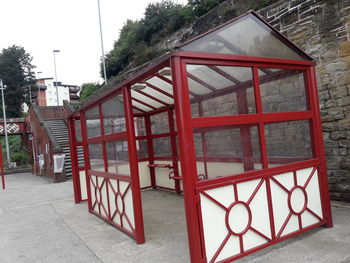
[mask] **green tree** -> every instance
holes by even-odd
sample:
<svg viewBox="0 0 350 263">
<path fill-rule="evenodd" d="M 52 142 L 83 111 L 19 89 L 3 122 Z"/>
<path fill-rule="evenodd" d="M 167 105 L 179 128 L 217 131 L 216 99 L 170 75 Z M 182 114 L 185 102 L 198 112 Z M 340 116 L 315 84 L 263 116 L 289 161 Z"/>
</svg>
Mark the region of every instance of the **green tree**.
<svg viewBox="0 0 350 263">
<path fill-rule="evenodd" d="M 193 18 L 199 17 L 205 14 L 215 7 L 221 3 L 225 1 L 226 0 L 188 0 L 187 8 L 190 8 L 192 12 L 191 11 Z"/>
<path fill-rule="evenodd" d="M 149 44 L 153 44 L 159 42 L 164 37 L 170 34 L 180 28 L 185 24 L 185 18 L 182 12 L 183 6 L 168 0 L 163 0 L 163 1 L 156 3 L 149 4 L 146 8 L 144 18 L 145 19 L 141 20 L 143 31 L 143 40 Z"/>
<path fill-rule="evenodd" d="M 118 40 L 115 41 L 113 49 L 105 55 L 107 79 L 117 75 L 126 68 L 135 67 L 155 58 L 169 50 L 161 50 L 155 45 L 171 34 L 185 25 L 190 23 L 198 17 L 206 13 L 225 0 L 190 0 L 186 6 L 177 3 L 170 0 L 164 0 L 159 2 L 149 4 L 146 8 L 144 16 L 140 21 L 127 20 L 120 32 Z M 101 76 L 103 76 L 102 63 L 100 69 Z"/>
<path fill-rule="evenodd" d="M 95 83 L 84 83 L 82 86 L 82 90 L 80 94 L 80 99 L 82 100 L 88 98 L 90 96 L 101 87 L 99 84 Z"/>
<path fill-rule="evenodd" d="M 32 56 L 26 52 L 24 48 L 19 46 L 14 45 L 2 50 L 0 54 L 0 76 L 3 80 L 4 85 L 7 87 L 4 91 L 5 100 L 6 104 L 6 109 L 7 117 L 19 117 L 21 114 L 20 109 L 22 104 L 28 97 L 28 90 L 30 86 L 35 84 L 35 78 L 33 70 L 36 67 L 32 65 Z"/>
<path fill-rule="evenodd" d="M 140 34 L 139 22 L 130 20 L 127 20 L 120 32 L 119 39 L 115 42 L 112 50 L 106 54 L 105 62 L 106 60 L 106 70 L 107 78 L 116 75 L 124 68 L 131 63 L 137 51 L 141 49 L 139 48 L 141 40 Z M 103 76 L 102 73 L 102 65 L 101 68 L 101 76 Z"/>
</svg>

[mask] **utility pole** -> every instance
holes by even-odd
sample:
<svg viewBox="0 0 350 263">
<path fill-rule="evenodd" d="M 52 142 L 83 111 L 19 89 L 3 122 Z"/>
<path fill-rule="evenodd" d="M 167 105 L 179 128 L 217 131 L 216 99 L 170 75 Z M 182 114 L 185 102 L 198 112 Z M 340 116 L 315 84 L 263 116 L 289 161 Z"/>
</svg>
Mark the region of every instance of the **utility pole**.
<svg viewBox="0 0 350 263">
<path fill-rule="evenodd" d="M 4 88 L 5 90 L 2 79 L 0 79 L 0 86 L 2 97 L 2 103 L 3 113 L 4 127 L 5 141 L 6 145 L 6 149 L 7 163 L 9 167 L 10 161 L 9 147 L 8 140 L 7 131 L 6 114 L 5 109 L 4 92 Z"/>
<path fill-rule="evenodd" d="M 102 26 L 100 10 L 100 2 L 101 1 L 97 0 L 98 4 L 99 23 L 100 29 L 101 49 L 102 47 L 102 60 L 104 76 L 104 81 L 106 86 L 107 86 L 107 82 L 106 69 L 105 61 L 104 48 L 103 39 L 102 30 Z"/>
<path fill-rule="evenodd" d="M 55 78 L 55 82 L 54 82 L 56 90 L 57 102 L 57 106 L 59 106 L 59 97 L 58 90 L 57 75 L 56 64 L 56 60 L 55 53 L 57 53 L 61 51 L 59 50 L 53 50 L 54 60 L 54 64 Z"/>
<path fill-rule="evenodd" d="M 40 88 L 40 83 L 39 74 L 43 73 L 39 71 L 38 73 L 37 71 L 37 83 L 38 87 L 37 98 L 37 105 L 40 106 L 39 104 L 39 100 Z"/>
</svg>

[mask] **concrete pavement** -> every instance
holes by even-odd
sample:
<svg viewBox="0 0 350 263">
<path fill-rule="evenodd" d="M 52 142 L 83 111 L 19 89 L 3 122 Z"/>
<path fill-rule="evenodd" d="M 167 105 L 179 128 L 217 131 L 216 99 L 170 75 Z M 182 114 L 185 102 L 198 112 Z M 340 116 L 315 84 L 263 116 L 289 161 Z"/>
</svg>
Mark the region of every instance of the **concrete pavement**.
<svg viewBox="0 0 350 263">
<path fill-rule="evenodd" d="M 6 175 L 7 190 L 0 192 L 0 263 L 36 263 L 40 262 L 61 263 L 77 263 L 82 262 L 87 263 L 151 262 L 178 263 L 189 262 L 186 231 L 182 197 L 163 191 L 146 191 L 142 193 L 144 218 L 146 237 L 146 243 L 142 245 L 136 245 L 134 241 L 103 221 L 87 212 L 86 204 L 75 205 L 73 199 L 72 182 L 68 181 L 63 183 L 53 184 L 40 177 L 27 173 Z M 279 262 L 336 262 L 343 263 L 350 262 L 350 208 L 342 207 L 333 207 L 334 228 L 318 228 L 251 255 L 236 262 L 252 262 L 256 263 Z"/>
</svg>

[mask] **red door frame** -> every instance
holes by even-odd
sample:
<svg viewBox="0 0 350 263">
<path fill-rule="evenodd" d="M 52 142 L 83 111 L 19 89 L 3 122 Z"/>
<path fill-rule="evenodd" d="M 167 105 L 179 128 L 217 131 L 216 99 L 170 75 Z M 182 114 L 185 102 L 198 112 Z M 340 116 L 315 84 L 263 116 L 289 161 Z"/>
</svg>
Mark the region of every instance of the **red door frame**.
<svg viewBox="0 0 350 263">
<path fill-rule="evenodd" d="M 118 228 L 135 239 L 138 244 L 141 244 L 145 242 L 144 230 L 143 223 L 142 208 L 140 188 L 138 172 L 138 164 L 135 133 L 130 88 L 124 87 L 112 95 L 114 96 L 123 95 L 124 110 L 126 123 L 126 131 L 113 134 L 105 135 L 104 128 L 104 124 L 102 108 L 102 104 L 109 99 L 108 97 L 89 107 L 80 112 L 81 126 L 84 156 L 88 202 L 88 206 L 89 212 L 95 214 Z M 120 227 L 113 222 L 110 214 L 106 217 L 94 211 L 91 196 L 91 191 L 90 180 L 91 175 L 105 178 L 102 184 L 106 182 L 109 183 L 108 178 L 127 181 L 131 184 L 133 208 L 134 214 L 134 228 L 131 232 Z M 130 169 L 130 177 L 119 175 L 113 175 L 108 172 L 106 142 L 109 141 L 121 140 L 122 139 L 128 141 L 128 146 Z M 87 138 L 86 111 L 95 106 L 98 107 L 101 135 L 95 138 Z M 101 143 L 104 162 L 104 172 L 92 171 L 89 158 L 89 145 L 94 143 Z M 81 197 L 78 196 L 80 187 L 78 175 L 75 177 L 74 184 L 76 201 L 81 201 Z M 75 135 L 74 124 L 70 121 L 71 143 Z M 74 154 L 77 145 L 73 142 L 71 145 Z M 74 167 L 77 168 L 77 158 L 72 159 L 75 163 Z M 79 168 L 74 170 L 78 172 Z M 110 197 L 107 195 L 108 201 Z M 110 211 L 109 205 L 107 209 Z"/>
</svg>

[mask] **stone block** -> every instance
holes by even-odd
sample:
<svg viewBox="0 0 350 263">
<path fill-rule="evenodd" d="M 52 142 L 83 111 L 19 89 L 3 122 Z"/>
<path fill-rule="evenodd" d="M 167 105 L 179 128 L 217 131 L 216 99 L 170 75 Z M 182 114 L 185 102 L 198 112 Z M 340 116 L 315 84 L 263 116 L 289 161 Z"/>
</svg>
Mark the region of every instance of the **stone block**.
<svg viewBox="0 0 350 263">
<path fill-rule="evenodd" d="M 323 137 L 325 141 L 329 139 L 330 139 L 330 134 L 332 133 L 328 132 L 323 132 Z"/>
<path fill-rule="evenodd" d="M 304 12 L 310 9 L 310 7 L 314 4 L 313 1 L 302 1 L 301 5 L 298 7 L 300 11 L 300 12 Z"/>
<path fill-rule="evenodd" d="M 339 120 L 337 127 L 338 125 L 338 129 L 341 131 L 349 131 L 350 129 L 350 119 L 345 119 L 340 121 Z"/>
<path fill-rule="evenodd" d="M 330 98 L 330 96 L 328 90 L 322 90 L 324 91 L 320 91 L 318 94 L 319 98 L 322 100 L 326 100 Z"/>
<path fill-rule="evenodd" d="M 290 6 L 291 8 L 299 5 L 303 3 L 304 2 L 306 1 L 304 0 L 293 0 L 295 1 L 290 1 Z"/>
<path fill-rule="evenodd" d="M 327 141 L 328 142 L 325 142 L 324 146 L 326 147 L 324 148 L 328 148 L 331 149 L 335 147 L 339 147 L 339 145 L 337 141 Z"/>
<path fill-rule="evenodd" d="M 330 122 L 335 120 L 335 117 L 334 116 L 330 116 L 329 115 L 321 117 L 321 121 L 324 122 Z"/>
<path fill-rule="evenodd" d="M 347 63 L 343 61 L 336 61 L 338 62 L 329 63 L 326 67 L 327 72 L 332 76 L 336 76 L 340 74 L 343 74 L 348 68 Z"/>
<path fill-rule="evenodd" d="M 282 15 L 281 15 L 280 19 L 282 24 L 282 26 L 288 26 L 298 21 L 298 14 L 297 9 L 295 9 L 287 12 Z"/>
<path fill-rule="evenodd" d="M 333 122 L 329 122 L 331 123 L 322 123 L 322 127 L 323 131 L 330 132 L 332 132 L 338 130 L 338 124 Z"/>
<path fill-rule="evenodd" d="M 328 115 L 334 116 L 336 115 L 343 114 L 344 109 L 342 108 L 344 107 L 334 107 L 336 108 L 332 108 L 328 109 Z"/>
<path fill-rule="evenodd" d="M 340 120 L 344 119 L 345 115 L 343 114 L 338 114 L 334 116 L 335 121 L 336 120 Z"/>
<path fill-rule="evenodd" d="M 339 86 L 335 88 L 330 90 L 330 95 L 332 99 L 338 99 L 344 97 L 346 97 L 348 94 L 348 90 L 346 86 Z"/>
<path fill-rule="evenodd" d="M 338 81 L 337 81 L 339 85 L 345 85 L 350 84 L 350 68 L 349 70 L 344 72 L 344 75 L 343 73 L 340 77 L 339 75 Z"/>
<path fill-rule="evenodd" d="M 301 14 L 300 15 L 300 19 L 301 19 L 305 18 L 309 16 L 313 16 L 321 12 L 322 11 L 322 7 L 318 7 L 311 9 Z"/>
<path fill-rule="evenodd" d="M 335 100 L 331 100 L 333 99 L 326 101 L 325 105 L 327 109 L 328 108 L 335 107 L 337 106 L 337 101 Z"/>
<path fill-rule="evenodd" d="M 328 110 L 321 110 L 320 112 L 320 116 L 323 117 L 327 116 L 328 114 Z"/>
<path fill-rule="evenodd" d="M 350 141 L 348 140 L 341 140 L 338 142 L 340 147 L 348 147 L 349 149 L 350 145 Z"/>
<path fill-rule="evenodd" d="M 331 133 L 331 139 L 336 140 L 342 139 L 346 139 L 346 133 L 342 131 L 335 131 Z"/>
<path fill-rule="evenodd" d="M 338 106 L 344 107 L 345 106 L 350 105 L 350 96 L 346 96 L 346 97 L 339 98 L 337 102 Z"/>
<path fill-rule="evenodd" d="M 273 9 L 267 11 L 267 18 L 268 18 L 275 15 L 277 12 L 277 8 L 273 8 Z"/>
</svg>

